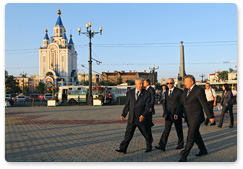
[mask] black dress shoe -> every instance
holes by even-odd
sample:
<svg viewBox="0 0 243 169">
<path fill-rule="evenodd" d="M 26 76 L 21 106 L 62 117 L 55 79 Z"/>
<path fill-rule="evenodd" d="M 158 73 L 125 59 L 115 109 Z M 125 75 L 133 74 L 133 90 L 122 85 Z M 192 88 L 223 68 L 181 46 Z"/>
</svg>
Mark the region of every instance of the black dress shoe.
<svg viewBox="0 0 243 169">
<path fill-rule="evenodd" d="M 208 123 L 204 123 L 205 126 L 208 126 Z"/>
<path fill-rule="evenodd" d="M 197 154 L 194 155 L 199 157 L 200 156 L 206 155 L 208 153 L 206 152 L 201 152 L 201 151 Z"/>
<path fill-rule="evenodd" d="M 216 125 L 216 122 L 212 123 L 211 122 L 210 126 Z"/>
<path fill-rule="evenodd" d="M 187 162 L 187 158 L 182 158 L 177 162 Z"/>
<path fill-rule="evenodd" d="M 145 153 L 151 152 L 152 150 L 152 146 L 146 148 Z"/>
<path fill-rule="evenodd" d="M 229 126 L 229 128 L 233 128 L 233 126 Z"/>
<path fill-rule="evenodd" d="M 155 148 L 161 150 L 161 151 L 165 151 L 165 148 L 159 145 L 160 146 L 155 146 Z"/>
<path fill-rule="evenodd" d="M 176 149 L 181 149 L 185 146 L 177 146 Z"/>
<path fill-rule="evenodd" d="M 126 154 L 126 150 L 116 149 L 117 152 Z"/>
<path fill-rule="evenodd" d="M 222 126 L 219 126 L 217 127 L 222 128 Z"/>
</svg>

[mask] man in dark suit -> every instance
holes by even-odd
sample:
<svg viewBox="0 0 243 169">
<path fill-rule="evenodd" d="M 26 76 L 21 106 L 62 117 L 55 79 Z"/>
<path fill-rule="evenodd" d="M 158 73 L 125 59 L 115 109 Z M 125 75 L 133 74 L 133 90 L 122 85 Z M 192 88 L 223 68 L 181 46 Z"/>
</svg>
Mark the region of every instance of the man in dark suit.
<svg viewBox="0 0 243 169">
<path fill-rule="evenodd" d="M 152 142 L 149 131 L 150 126 L 149 123 L 148 118 L 147 118 L 150 106 L 151 100 L 151 93 L 143 89 L 143 82 L 140 78 L 135 81 L 135 84 L 136 88 L 131 90 L 127 92 L 127 98 L 125 106 L 122 113 L 121 120 L 124 121 L 124 119 L 127 115 L 129 111 L 129 113 L 127 126 L 124 138 L 120 145 L 120 149 L 116 150 L 118 152 L 126 154 L 127 148 L 132 138 L 136 128 L 137 126 L 144 137 L 145 137 L 146 141 L 146 148 L 145 152 L 149 152 L 152 151 Z"/>
<path fill-rule="evenodd" d="M 151 127 L 155 125 L 154 124 L 152 121 L 152 115 L 155 114 L 154 103 L 155 105 L 155 89 L 150 85 L 150 81 L 151 80 L 148 79 L 144 80 L 144 84 L 145 90 L 149 91 L 151 95 L 151 100 L 150 107 L 148 115 L 149 120 Z"/>
<path fill-rule="evenodd" d="M 194 142 L 196 143 L 200 151 L 199 152 L 196 156 L 200 156 L 208 154 L 207 153 L 207 151 L 203 141 L 200 133 L 199 130 L 201 123 L 203 123 L 205 119 L 203 110 L 204 110 L 207 116 L 207 117 L 210 121 L 212 124 L 214 122 L 214 118 L 212 110 L 208 106 L 204 89 L 196 85 L 195 84 L 195 80 L 194 76 L 190 75 L 186 75 L 188 76 L 185 76 L 185 87 L 186 87 L 183 93 L 182 99 L 184 112 L 188 127 L 188 132 L 187 141 L 185 149 L 181 151 L 180 155 L 181 157 L 179 161 L 180 162 L 186 162 L 191 149 L 192 149 Z"/>
<path fill-rule="evenodd" d="M 178 138 L 178 144 L 176 148 L 177 149 L 182 149 L 184 145 L 184 141 L 183 134 L 182 125 L 183 107 L 181 101 L 181 97 L 183 92 L 181 89 L 174 87 L 174 80 L 173 78 L 169 78 L 167 81 L 168 90 L 165 94 L 165 100 L 167 100 L 163 103 L 166 104 L 162 107 L 165 107 L 164 115 L 165 119 L 165 128 L 160 140 L 159 145 L 155 147 L 155 148 L 165 151 L 165 149 L 168 139 L 171 129 L 173 123 L 174 123 L 176 130 Z"/>
<path fill-rule="evenodd" d="M 162 88 L 159 99 L 158 104 L 160 104 L 161 102 L 163 109 L 163 116 L 162 114 L 163 118 L 165 114 L 165 106 L 164 108 L 166 100 L 165 99 L 165 94 L 167 91 L 168 90 L 166 85 L 164 84 L 163 83 Z"/>
</svg>

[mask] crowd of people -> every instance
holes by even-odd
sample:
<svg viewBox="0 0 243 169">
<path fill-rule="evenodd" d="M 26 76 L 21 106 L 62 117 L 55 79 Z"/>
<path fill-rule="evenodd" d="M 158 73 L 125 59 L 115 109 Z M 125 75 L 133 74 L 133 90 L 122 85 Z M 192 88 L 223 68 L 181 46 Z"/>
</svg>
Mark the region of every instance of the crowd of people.
<svg viewBox="0 0 243 169">
<path fill-rule="evenodd" d="M 160 139 L 159 143 L 155 148 L 162 151 L 166 151 L 166 146 L 173 123 L 174 124 L 178 139 L 177 145 L 175 149 L 181 149 L 179 162 L 185 162 L 195 142 L 200 150 L 196 156 L 199 157 L 208 154 L 207 150 L 199 130 L 202 123 L 207 126 L 210 121 L 210 126 L 216 125 L 213 108 L 217 105 L 217 96 L 215 91 L 207 82 L 204 89 L 196 85 L 194 76 L 190 75 L 187 75 L 184 80 L 186 89 L 182 90 L 176 87 L 173 78 L 169 78 L 166 85 L 163 84 L 158 104 L 162 104 L 163 110 L 163 116 L 165 119 L 165 127 Z M 120 145 L 119 149 L 115 151 L 126 154 L 130 142 L 133 137 L 136 128 L 138 127 L 141 133 L 144 137 L 146 141 L 146 147 L 145 152 L 147 153 L 152 151 L 153 138 L 151 129 L 154 125 L 152 117 L 155 113 L 154 105 L 155 103 L 155 91 L 153 87 L 151 87 L 149 78 L 145 80 L 138 78 L 135 82 L 136 88 L 128 91 L 126 95 L 126 103 L 121 116 L 121 120 L 124 121 L 125 117 L 128 116 L 128 120 L 124 138 Z M 229 112 L 230 116 L 230 122 L 229 126 L 231 129 L 234 125 L 233 109 L 234 97 L 237 93 L 231 91 L 228 84 L 223 84 L 223 94 L 219 106 L 222 106 L 221 115 L 218 127 L 222 128 L 225 113 Z M 188 127 L 187 140 L 184 144 L 183 126 L 183 117 Z"/>
</svg>

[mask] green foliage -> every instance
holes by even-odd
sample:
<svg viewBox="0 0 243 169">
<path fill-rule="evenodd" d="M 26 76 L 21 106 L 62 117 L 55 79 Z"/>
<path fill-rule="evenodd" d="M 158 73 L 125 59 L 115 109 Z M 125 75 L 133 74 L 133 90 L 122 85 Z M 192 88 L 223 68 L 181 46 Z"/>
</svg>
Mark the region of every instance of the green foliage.
<svg viewBox="0 0 243 169">
<path fill-rule="evenodd" d="M 40 94 L 44 94 L 45 90 L 45 84 L 43 82 L 39 82 L 38 86 L 34 87 L 36 88 L 36 92 Z"/>
<path fill-rule="evenodd" d="M 220 80 L 224 81 L 227 80 L 228 80 L 228 71 L 221 71 L 223 72 L 219 72 L 218 76 Z"/>
<path fill-rule="evenodd" d="M 19 87 L 18 85 L 20 85 L 15 81 L 14 76 L 10 75 L 9 77 L 8 74 L 6 78 L 6 72 L 8 71 L 5 71 L 5 75 L 6 79 L 5 77 L 5 88 L 7 93 L 18 93 L 22 91 Z"/>
<path fill-rule="evenodd" d="M 232 68 L 229 68 L 229 71 L 230 73 L 234 71 Z"/>
<path fill-rule="evenodd" d="M 122 79 L 123 78 L 119 77 L 117 79 L 117 84 L 121 84 L 122 83 Z"/>
</svg>

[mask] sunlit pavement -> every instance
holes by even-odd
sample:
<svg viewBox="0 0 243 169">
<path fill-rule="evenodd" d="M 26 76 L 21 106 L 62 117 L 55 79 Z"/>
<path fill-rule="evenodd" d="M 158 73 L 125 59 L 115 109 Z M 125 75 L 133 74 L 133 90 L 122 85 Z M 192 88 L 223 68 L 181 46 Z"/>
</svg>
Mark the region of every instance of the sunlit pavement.
<svg viewBox="0 0 243 169">
<path fill-rule="evenodd" d="M 43 161 L 77 161 L 81 162 L 88 161 L 93 162 L 97 161 L 112 162 L 130 162 L 134 161 L 139 162 L 177 162 L 180 158 L 179 154 L 181 150 L 176 150 L 177 138 L 174 126 L 172 127 L 165 153 L 154 148 L 158 143 L 164 128 L 164 120 L 162 117 L 162 105 L 155 105 L 156 114 L 152 117 L 155 124 L 152 130 L 154 140 L 153 145 L 153 151 L 148 153 L 144 153 L 145 147 L 145 139 L 137 129 L 125 155 L 115 151 L 123 139 L 127 122 L 120 122 L 120 115 L 124 106 L 112 106 L 92 107 L 86 106 L 34 107 L 7 107 L 5 110 L 5 159 L 10 162 L 21 161 L 27 162 L 28 161 L 38 162 Z M 193 156 L 199 152 L 196 143 L 188 157 L 188 162 L 234 162 L 237 158 L 237 106 L 234 106 L 234 128 L 229 128 L 229 114 L 225 115 L 224 123 L 222 128 L 215 126 L 201 126 L 200 131 L 209 154 L 201 157 Z M 187 129 L 186 123 L 183 123 L 184 138 L 186 143 Z M 215 112 L 216 122 L 219 122 L 220 113 L 215 107 Z"/>
</svg>

